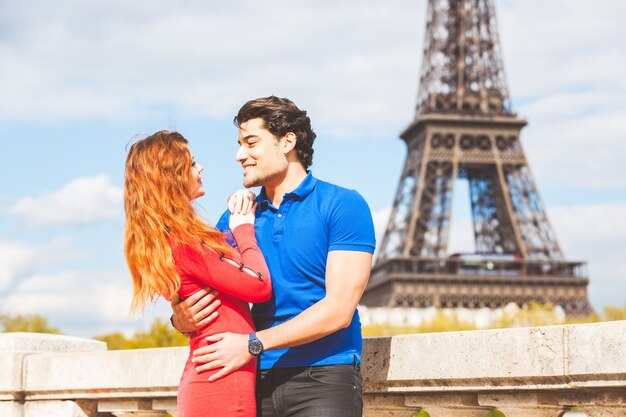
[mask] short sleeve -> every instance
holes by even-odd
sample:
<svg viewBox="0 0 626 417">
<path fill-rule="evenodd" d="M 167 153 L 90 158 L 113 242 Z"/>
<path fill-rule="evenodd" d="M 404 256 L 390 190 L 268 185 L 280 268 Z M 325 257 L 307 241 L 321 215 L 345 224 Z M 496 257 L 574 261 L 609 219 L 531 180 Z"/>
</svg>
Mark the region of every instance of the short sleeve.
<svg viewBox="0 0 626 417">
<path fill-rule="evenodd" d="M 363 197 L 357 192 L 353 190 L 343 190 L 343 192 L 337 194 L 333 200 L 333 206 L 330 214 L 329 247 L 328 251 L 340 250 L 357 251 L 361 251 L 373 253 L 375 249 L 375 232 L 371 212 L 367 203 Z"/>
<path fill-rule="evenodd" d="M 232 233 L 229 226 L 230 216 L 230 211 L 226 210 L 222 215 L 218 221 L 215 227 L 222 232 L 223 232 L 226 237 L 227 242 L 233 247 L 237 247 L 236 242 Z"/>
<path fill-rule="evenodd" d="M 229 226 L 230 212 L 229 210 L 224 210 L 226 211 L 222 214 L 215 227 L 219 230 L 223 232 L 225 232 L 229 230 Z"/>
</svg>

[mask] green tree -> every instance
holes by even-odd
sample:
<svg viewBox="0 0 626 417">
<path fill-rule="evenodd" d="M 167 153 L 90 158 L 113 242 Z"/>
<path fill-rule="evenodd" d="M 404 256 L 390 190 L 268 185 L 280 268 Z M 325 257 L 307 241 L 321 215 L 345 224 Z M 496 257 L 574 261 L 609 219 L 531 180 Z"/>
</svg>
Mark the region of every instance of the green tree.
<svg viewBox="0 0 626 417">
<path fill-rule="evenodd" d="M 626 305 L 622 308 L 617 307 L 609 305 L 604 307 L 604 319 L 607 321 L 622 320 L 626 320 Z"/>
<path fill-rule="evenodd" d="M 478 328 L 471 323 L 462 321 L 458 316 L 456 312 L 446 312 L 442 310 L 438 310 L 436 316 L 428 322 L 422 323 L 419 328 L 419 333 L 427 333 L 440 332 L 455 331 L 474 330 Z"/>
<path fill-rule="evenodd" d="M 427 333 L 453 331 L 472 330 L 476 329 L 475 325 L 460 320 L 455 312 L 447 312 L 438 309 L 436 314 L 431 320 L 423 322 L 418 326 L 394 326 L 387 324 L 375 324 L 368 326 L 363 326 L 362 333 L 363 337 L 380 336 L 391 336 L 401 334 Z"/>
<path fill-rule="evenodd" d="M 60 333 L 59 329 L 48 324 L 47 319 L 37 314 L 33 315 L 8 315 L 4 314 L 0 316 L 0 322 L 3 332 L 24 332 L 43 333 L 58 334 Z"/>
<path fill-rule="evenodd" d="M 152 348 L 165 347 L 184 346 L 188 345 L 188 338 L 179 333 L 170 325 L 169 321 L 163 320 L 157 318 L 153 322 L 149 331 L 145 332 L 138 332 L 130 338 L 126 338 L 123 334 L 118 332 L 105 335 L 97 336 L 96 339 L 107 342 L 108 350 Z"/>
<path fill-rule="evenodd" d="M 102 341 L 107 343 L 108 350 L 117 350 L 128 349 L 129 342 L 127 338 L 120 332 L 117 332 L 109 334 L 100 336 L 96 336 L 95 339 Z"/>
<path fill-rule="evenodd" d="M 156 318 L 153 322 L 149 331 L 136 333 L 130 341 L 130 348 L 149 348 L 164 347 L 183 346 L 188 345 L 188 338 L 177 332 L 168 321 Z"/>
<path fill-rule="evenodd" d="M 548 325 L 571 324 L 589 323 L 607 320 L 626 320 L 626 305 L 623 309 L 607 305 L 604 309 L 604 318 L 596 313 L 592 313 L 586 316 L 571 316 L 565 317 L 551 304 L 541 304 L 532 302 L 522 308 L 509 308 L 504 311 L 501 318 L 487 327 L 492 329 L 501 328 L 544 326 Z M 471 323 L 462 321 L 455 312 L 438 309 L 436 314 L 431 320 L 423 322 L 418 326 L 393 326 L 389 324 L 375 324 L 363 327 L 362 333 L 364 337 L 379 336 L 391 336 L 399 334 L 408 334 L 453 331 L 473 330 L 478 328 Z"/>
<path fill-rule="evenodd" d="M 552 304 L 543 304 L 532 302 L 523 308 L 518 308 L 505 312 L 500 320 L 490 326 L 492 328 L 501 328 L 545 326 L 548 325 L 563 324 L 565 318 L 559 314 Z"/>
<path fill-rule="evenodd" d="M 374 324 L 362 327 L 362 337 L 391 336 L 401 334 L 410 334 L 419 333 L 419 327 L 409 326 L 393 326 L 389 324 Z"/>
</svg>

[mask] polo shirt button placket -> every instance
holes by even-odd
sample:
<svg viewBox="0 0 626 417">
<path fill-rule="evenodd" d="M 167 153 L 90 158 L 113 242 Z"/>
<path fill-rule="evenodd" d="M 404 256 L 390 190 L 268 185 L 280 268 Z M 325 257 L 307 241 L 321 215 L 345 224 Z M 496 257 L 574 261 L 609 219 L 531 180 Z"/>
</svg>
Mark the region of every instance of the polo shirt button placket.
<svg viewBox="0 0 626 417">
<path fill-rule="evenodd" d="M 276 222 L 274 224 L 274 233 L 273 235 L 274 239 L 278 240 L 282 238 L 283 232 L 284 223 L 286 219 L 286 215 L 289 210 L 293 200 L 285 198 L 281 204 L 278 209 L 277 218 Z"/>
</svg>

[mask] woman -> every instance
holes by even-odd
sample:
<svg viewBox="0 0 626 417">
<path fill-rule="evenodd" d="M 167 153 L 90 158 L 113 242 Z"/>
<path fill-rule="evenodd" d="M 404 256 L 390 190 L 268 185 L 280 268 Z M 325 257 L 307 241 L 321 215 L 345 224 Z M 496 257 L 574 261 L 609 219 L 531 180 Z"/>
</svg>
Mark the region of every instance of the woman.
<svg viewBox="0 0 626 417">
<path fill-rule="evenodd" d="M 160 131 L 132 145 L 128 153 L 126 165 L 124 199 L 126 215 L 125 240 L 125 254 L 134 284 L 132 310 L 143 309 L 147 301 L 160 296 L 169 299 L 177 292 L 183 300 L 203 287 L 209 286 L 218 290 L 221 303 L 219 318 L 190 335 L 190 354 L 181 378 L 178 394 L 178 409 L 181 417 L 229 416 L 252 417 L 256 415 L 254 390 L 256 365 L 254 360 L 242 369 L 214 382 L 207 381 L 216 371 L 197 373 L 191 359 L 196 348 L 207 345 L 206 336 L 223 332 L 251 333 L 254 328 L 248 304 L 268 301 L 272 292 L 269 272 L 256 242 L 253 225 L 256 201 L 249 211 L 233 212 L 229 225 L 239 250 L 232 249 L 221 232 L 203 222 L 192 207 L 192 200 L 205 194 L 200 175 L 204 167 L 194 162 L 185 138 L 177 132 Z M 240 201 L 236 206 L 247 206 Z"/>
</svg>

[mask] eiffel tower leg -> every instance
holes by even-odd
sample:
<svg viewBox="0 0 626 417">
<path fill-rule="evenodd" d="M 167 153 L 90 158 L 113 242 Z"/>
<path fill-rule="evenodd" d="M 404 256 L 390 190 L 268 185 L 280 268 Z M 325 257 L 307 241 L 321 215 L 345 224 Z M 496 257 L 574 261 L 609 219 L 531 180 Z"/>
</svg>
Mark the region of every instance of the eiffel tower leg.
<svg viewBox="0 0 626 417">
<path fill-rule="evenodd" d="M 456 174 L 456 163 L 449 161 L 429 161 L 426 165 L 423 184 L 423 189 L 415 209 L 413 222 L 415 226 L 410 229 L 414 234 L 407 237 L 411 243 L 410 255 L 415 256 L 440 258 L 445 257 L 447 248 L 451 203 Z"/>
<path fill-rule="evenodd" d="M 423 141 L 414 141 L 408 148 L 408 153 L 396 193 L 392 210 L 378 255 L 377 261 L 381 261 L 387 258 L 406 255 L 407 250 L 405 248 L 409 231 L 408 227 L 412 217 L 418 188 L 421 183 L 420 179 L 422 171 L 422 157 L 424 145 Z"/>
<path fill-rule="evenodd" d="M 547 217 L 546 213 L 531 176 L 530 171 L 527 165 L 504 165 L 504 170 L 512 204 L 515 212 L 520 232 L 525 245 L 528 259 L 543 259 L 562 260 L 563 256 Z"/>
</svg>

